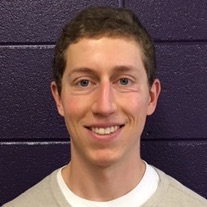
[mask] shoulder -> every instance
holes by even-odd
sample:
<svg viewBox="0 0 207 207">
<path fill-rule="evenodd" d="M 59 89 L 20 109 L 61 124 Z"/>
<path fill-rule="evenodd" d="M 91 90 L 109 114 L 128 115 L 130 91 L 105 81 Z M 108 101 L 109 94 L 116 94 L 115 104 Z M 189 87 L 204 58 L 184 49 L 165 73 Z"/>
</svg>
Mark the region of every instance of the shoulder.
<svg viewBox="0 0 207 207">
<path fill-rule="evenodd" d="M 29 189 L 13 200 L 9 202 L 2 206 L 3 207 L 28 207 L 28 203 L 30 204 L 29 206 L 31 207 L 36 206 L 34 207 L 41 206 L 54 206 L 49 204 L 50 202 L 54 202 L 53 189 L 53 185 L 56 185 L 56 188 L 57 190 L 56 177 L 58 170 L 57 170 L 55 171 L 46 177 L 41 181 Z"/>
<path fill-rule="evenodd" d="M 155 169 L 159 175 L 160 181 L 158 187 L 155 193 L 149 201 L 145 206 L 154 206 L 156 203 L 156 206 L 163 207 L 167 207 L 165 206 L 172 207 L 176 206 L 179 207 L 206 207 L 207 205 L 207 200 L 196 193 L 182 184 L 178 181 L 170 176 L 166 174 L 162 171 L 156 168 Z"/>
</svg>

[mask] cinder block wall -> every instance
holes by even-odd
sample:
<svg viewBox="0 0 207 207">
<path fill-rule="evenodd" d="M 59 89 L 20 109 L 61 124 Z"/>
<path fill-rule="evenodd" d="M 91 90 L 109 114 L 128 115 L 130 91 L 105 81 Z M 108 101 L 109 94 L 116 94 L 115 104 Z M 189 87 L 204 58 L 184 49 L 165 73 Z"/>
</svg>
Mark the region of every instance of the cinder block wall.
<svg viewBox="0 0 207 207">
<path fill-rule="evenodd" d="M 162 92 L 155 114 L 147 119 L 147 124 L 142 137 L 142 155 L 145 160 L 163 170 L 203 196 L 207 198 L 207 80 L 207 0 L 168 1 L 164 0 L 79 0 L 63 0 L 59 1 L 53 0 L 41 0 L 37 1 L 29 0 L 17 0 L 13 1 L 3 0 L 0 3 L 0 107 L 0 205 L 12 199 L 28 188 L 33 185 L 55 169 L 67 163 L 69 159 L 69 139 L 62 119 L 58 116 L 50 93 L 49 86 L 52 79 L 52 60 L 54 44 L 61 28 L 65 22 L 81 9 L 93 5 L 107 5 L 130 8 L 135 11 L 152 36 L 156 44 L 158 76 L 162 84 Z"/>
</svg>

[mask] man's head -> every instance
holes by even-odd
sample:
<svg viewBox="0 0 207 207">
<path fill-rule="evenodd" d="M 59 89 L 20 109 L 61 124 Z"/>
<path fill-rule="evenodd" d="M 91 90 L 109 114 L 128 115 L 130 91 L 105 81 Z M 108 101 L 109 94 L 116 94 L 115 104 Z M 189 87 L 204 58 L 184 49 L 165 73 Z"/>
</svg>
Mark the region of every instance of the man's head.
<svg viewBox="0 0 207 207">
<path fill-rule="evenodd" d="M 155 63 L 155 52 L 153 44 L 150 37 L 145 29 L 141 24 L 135 14 L 131 11 L 126 9 L 120 8 L 98 7 L 94 8 L 90 8 L 83 10 L 64 27 L 62 32 L 56 44 L 55 51 L 53 66 L 54 77 L 58 90 L 58 91 L 61 96 L 61 87 L 62 77 L 65 69 L 66 63 L 66 59 L 65 55 L 68 48 L 71 44 L 76 43 L 80 40 L 84 38 L 95 38 L 108 37 L 115 38 L 119 37 L 131 40 L 135 40 L 141 48 L 143 62 L 146 72 L 150 88 L 155 78 L 155 72 L 156 68 Z"/>
<path fill-rule="evenodd" d="M 59 114 L 64 117 L 65 121 L 71 139 L 71 153 L 73 158 L 79 163 L 84 162 L 89 164 L 106 166 L 116 163 L 128 162 L 135 157 L 139 158 L 139 151 L 137 150 L 139 146 L 141 133 L 142 133 L 147 115 L 151 115 L 155 109 L 160 90 L 160 85 L 159 80 L 154 79 L 155 64 L 154 63 L 154 50 L 152 42 L 144 29 L 132 13 L 123 9 L 99 8 L 93 8 L 82 11 L 71 23 L 67 24 L 57 44 L 54 64 L 55 80 L 51 84 L 51 89 Z"/>
</svg>

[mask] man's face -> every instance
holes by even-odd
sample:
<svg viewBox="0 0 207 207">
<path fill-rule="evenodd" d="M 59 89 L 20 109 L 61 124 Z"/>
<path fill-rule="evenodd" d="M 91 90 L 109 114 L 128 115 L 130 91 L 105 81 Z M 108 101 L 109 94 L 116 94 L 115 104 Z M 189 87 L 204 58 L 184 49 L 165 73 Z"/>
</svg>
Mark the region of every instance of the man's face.
<svg viewBox="0 0 207 207">
<path fill-rule="evenodd" d="M 65 121 L 71 140 L 71 148 L 72 158 L 82 161 L 101 166 L 123 161 L 139 155 L 140 136 L 144 127 L 146 116 L 152 114 L 155 108 L 160 89 L 159 81 L 155 80 L 154 84 L 149 88 L 146 74 L 141 57 L 141 51 L 139 45 L 134 41 L 122 38 L 108 38 L 104 37 L 99 39 L 82 39 L 78 42 L 70 45 L 66 52 L 66 66 L 62 81 L 62 87 L 61 96 L 58 95 L 57 88 L 54 82 L 51 84 L 52 92 L 56 102 L 59 114 L 64 117 Z"/>
</svg>

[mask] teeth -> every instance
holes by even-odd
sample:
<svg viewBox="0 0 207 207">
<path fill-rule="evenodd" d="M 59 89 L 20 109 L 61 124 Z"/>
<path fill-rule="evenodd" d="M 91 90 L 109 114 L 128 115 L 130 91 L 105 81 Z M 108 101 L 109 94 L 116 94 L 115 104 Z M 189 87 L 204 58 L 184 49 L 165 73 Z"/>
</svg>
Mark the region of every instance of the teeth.
<svg viewBox="0 0 207 207">
<path fill-rule="evenodd" d="M 92 131 L 97 134 L 101 135 L 105 135 L 110 134 L 114 132 L 118 129 L 119 129 L 119 126 L 114 126 L 110 127 L 102 128 L 92 127 Z"/>
</svg>

